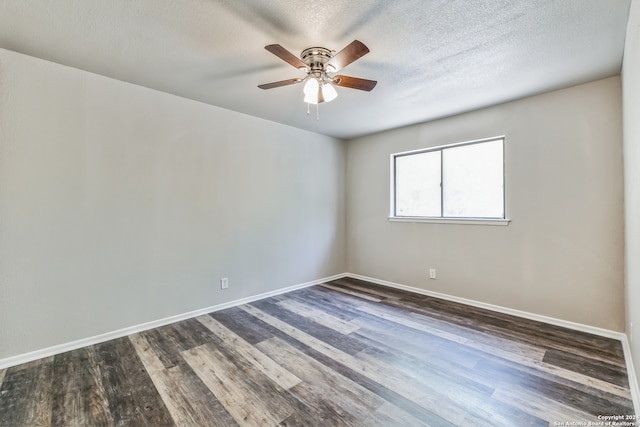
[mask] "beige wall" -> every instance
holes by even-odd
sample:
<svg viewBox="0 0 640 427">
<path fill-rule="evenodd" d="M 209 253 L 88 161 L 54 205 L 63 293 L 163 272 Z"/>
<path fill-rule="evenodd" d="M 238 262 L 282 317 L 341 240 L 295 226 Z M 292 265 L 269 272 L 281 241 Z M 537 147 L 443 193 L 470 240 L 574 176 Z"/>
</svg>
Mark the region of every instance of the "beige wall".
<svg viewBox="0 0 640 427">
<path fill-rule="evenodd" d="M 0 359 L 347 271 L 471 299 L 614 330 L 624 330 L 623 294 L 622 155 L 620 78 L 612 78 L 445 119 L 348 141 L 346 154 L 343 142 L 0 49 Z M 504 134 L 506 138 L 507 215 L 513 220 L 508 227 L 388 222 L 389 153 Z M 629 164 L 640 161 L 636 126 L 625 120 L 627 176 L 627 200 L 640 184 Z M 627 270 L 630 321 L 640 308 L 636 272 Z M 628 96 L 638 91 L 638 79 L 625 77 L 625 115 L 636 114 L 637 102 Z M 625 70 L 638 68 L 638 57 L 625 53 Z M 632 228 L 627 227 L 628 256 L 634 256 Z M 220 291 L 219 278 L 230 277 L 230 290 Z M 638 209 L 627 202 L 627 224 Z M 438 280 L 427 279 L 429 267 L 438 269 Z M 345 188 L 348 195 L 345 226 Z"/>
<path fill-rule="evenodd" d="M 445 119 L 377 134 L 349 141 L 347 147 L 347 267 L 349 272 L 533 313 L 618 331 L 624 330 L 623 269 L 623 207 L 621 97 L 620 78 L 614 77 Z M 505 134 L 506 188 L 506 213 L 512 221 L 509 226 L 463 225 L 389 222 L 389 157 L 391 153 L 488 137 Z M 437 269 L 437 280 L 427 279 L 430 266 Z"/>
<path fill-rule="evenodd" d="M 626 274 L 627 332 L 631 347 L 636 374 L 640 383 L 640 4 L 639 0 L 634 0 L 631 5 L 624 56 L 622 75 L 623 85 L 623 105 L 624 151 L 625 209 Z"/>
<path fill-rule="evenodd" d="M 344 272 L 344 199 L 345 153 L 344 142 L 0 49 L 0 359 L 332 275 Z M 221 292 L 218 279 L 229 276 L 230 288 Z"/>
</svg>

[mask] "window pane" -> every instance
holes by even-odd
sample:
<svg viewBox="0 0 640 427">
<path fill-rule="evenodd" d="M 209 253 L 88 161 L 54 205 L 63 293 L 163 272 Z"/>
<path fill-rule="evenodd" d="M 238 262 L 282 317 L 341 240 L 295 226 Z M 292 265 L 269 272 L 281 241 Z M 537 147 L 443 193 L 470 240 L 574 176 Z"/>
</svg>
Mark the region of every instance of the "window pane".
<svg viewBox="0 0 640 427">
<path fill-rule="evenodd" d="M 451 148 L 443 150 L 443 183 L 444 217 L 471 217 L 504 218 L 503 185 L 503 141 L 500 140 Z"/>
<path fill-rule="evenodd" d="M 441 168 L 440 151 L 395 157 L 395 176 L 396 216 L 432 216 L 439 217 L 441 213 L 441 192 L 440 188 Z"/>
</svg>

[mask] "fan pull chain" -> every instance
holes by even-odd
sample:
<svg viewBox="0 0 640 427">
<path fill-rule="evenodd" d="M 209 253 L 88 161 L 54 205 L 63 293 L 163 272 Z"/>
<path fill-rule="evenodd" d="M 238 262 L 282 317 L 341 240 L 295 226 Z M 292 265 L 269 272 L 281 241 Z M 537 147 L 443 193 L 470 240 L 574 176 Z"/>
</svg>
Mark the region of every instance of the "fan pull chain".
<svg viewBox="0 0 640 427">
<path fill-rule="evenodd" d="M 319 121 L 319 104 L 316 104 L 316 120 Z M 307 103 L 307 115 L 310 115 L 310 103 Z"/>
<path fill-rule="evenodd" d="M 316 104 L 316 120 L 319 121 L 319 104 Z M 307 103 L 307 115 L 310 115 L 310 103 Z"/>
</svg>

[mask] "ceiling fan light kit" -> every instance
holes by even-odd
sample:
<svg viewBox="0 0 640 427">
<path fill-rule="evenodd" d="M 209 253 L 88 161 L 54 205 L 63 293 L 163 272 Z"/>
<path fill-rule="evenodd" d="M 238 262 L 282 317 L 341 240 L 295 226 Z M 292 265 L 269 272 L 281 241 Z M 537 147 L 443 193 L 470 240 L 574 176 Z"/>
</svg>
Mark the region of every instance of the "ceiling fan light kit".
<svg viewBox="0 0 640 427">
<path fill-rule="evenodd" d="M 336 98 L 337 98 L 338 94 L 332 84 L 326 83 L 322 85 L 322 94 L 325 101 L 325 102 L 329 102 Z"/>
<path fill-rule="evenodd" d="M 294 55 L 280 45 L 276 44 L 265 46 L 265 49 L 269 51 L 294 67 L 307 73 L 307 77 L 290 79 L 266 84 L 258 85 L 262 89 L 269 89 L 299 83 L 306 81 L 303 88 L 304 100 L 308 105 L 313 104 L 317 105 L 323 102 L 329 102 L 337 98 L 338 94 L 333 85 L 367 91 L 371 91 L 377 83 L 376 81 L 346 76 L 330 76 L 333 74 L 368 53 L 369 49 L 360 41 L 355 40 L 338 53 L 329 49 L 321 47 L 313 47 L 303 50 L 299 58 Z M 309 107 L 306 112 L 309 113 Z"/>
</svg>

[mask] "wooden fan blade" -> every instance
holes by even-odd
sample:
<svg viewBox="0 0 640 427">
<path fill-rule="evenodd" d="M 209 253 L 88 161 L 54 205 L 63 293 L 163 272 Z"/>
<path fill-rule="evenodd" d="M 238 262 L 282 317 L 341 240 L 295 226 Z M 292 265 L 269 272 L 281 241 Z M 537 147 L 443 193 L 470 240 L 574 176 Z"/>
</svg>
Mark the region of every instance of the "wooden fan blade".
<svg viewBox="0 0 640 427">
<path fill-rule="evenodd" d="M 355 40 L 331 58 L 325 65 L 325 70 L 329 66 L 333 67 L 332 72 L 338 71 L 361 57 L 368 53 L 370 51 L 361 41 Z"/>
<path fill-rule="evenodd" d="M 370 80 L 358 78 L 347 76 L 338 75 L 333 78 L 333 83 L 338 86 L 350 88 L 367 91 L 371 91 L 376 85 L 377 81 Z"/>
<path fill-rule="evenodd" d="M 272 53 L 293 66 L 298 69 L 303 68 L 303 69 L 307 67 L 305 63 L 299 58 L 278 44 L 266 45 L 265 49 Z"/>
<path fill-rule="evenodd" d="M 284 86 L 299 83 L 304 79 L 298 78 L 293 78 L 295 79 L 291 79 L 264 84 L 258 85 L 259 88 L 264 89 L 269 89 Z"/>
</svg>

